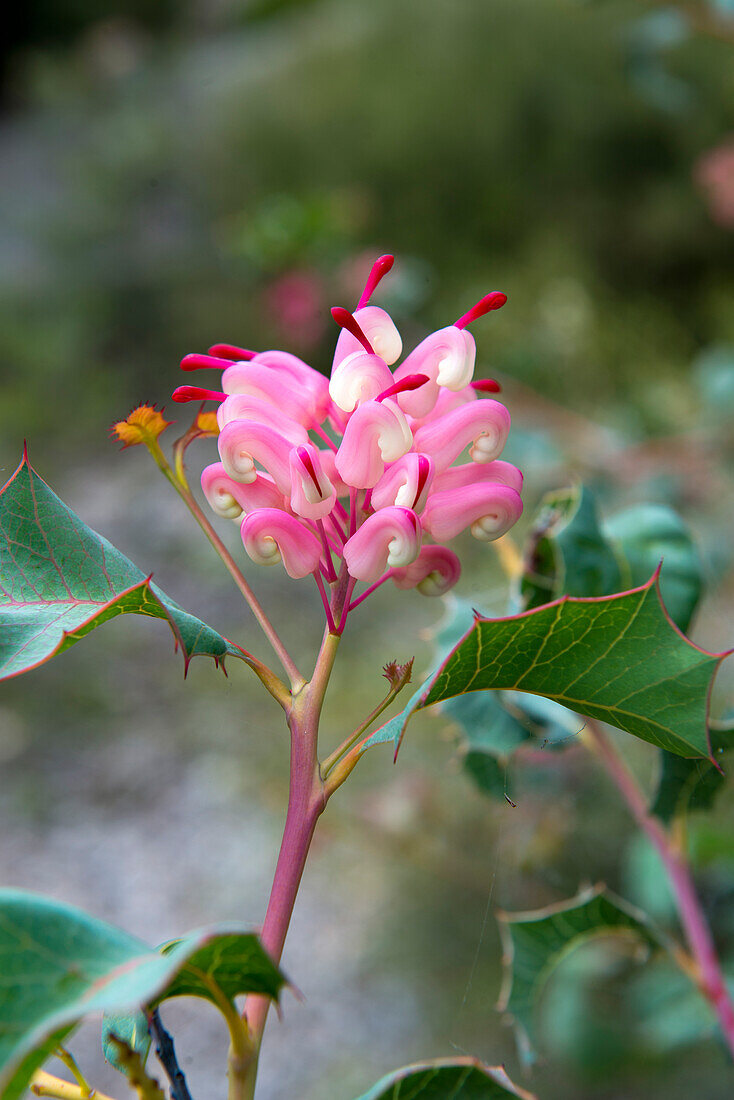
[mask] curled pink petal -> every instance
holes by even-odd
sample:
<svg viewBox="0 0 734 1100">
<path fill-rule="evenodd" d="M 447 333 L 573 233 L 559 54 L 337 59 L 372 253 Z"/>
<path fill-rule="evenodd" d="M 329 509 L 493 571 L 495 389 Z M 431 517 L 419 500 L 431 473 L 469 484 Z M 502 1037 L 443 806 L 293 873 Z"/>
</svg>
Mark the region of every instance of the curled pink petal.
<svg viewBox="0 0 734 1100">
<path fill-rule="evenodd" d="M 220 432 L 217 442 L 221 461 L 227 474 L 235 480 L 247 484 L 255 481 L 257 476 L 254 462 L 259 462 L 273 478 L 278 489 L 288 499 L 291 492 L 289 454 L 291 443 L 270 425 L 248 420 L 233 420 L 225 425 Z"/>
<path fill-rule="evenodd" d="M 434 477 L 434 464 L 430 456 L 414 452 L 410 452 L 389 466 L 372 491 L 371 504 L 374 509 L 380 509 L 394 505 L 405 507 L 419 514 L 425 505 Z"/>
<path fill-rule="evenodd" d="M 247 394 L 234 394 L 228 396 L 217 411 L 217 420 L 221 431 L 230 423 L 240 421 L 250 421 L 266 425 L 276 431 L 293 446 L 307 443 L 309 437 L 305 427 L 289 416 L 270 401 L 265 399 Z"/>
<path fill-rule="evenodd" d="M 306 388 L 294 383 L 294 376 L 285 370 L 255 362 L 244 362 L 231 365 L 222 375 L 222 388 L 229 395 L 246 395 L 270 402 L 282 413 L 308 429 L 321 422 L 318 418 L 320 407 L 314 395 Z"/>
<path fill-rule="evenodd" d="M 503 405 L 492 399 L 483 399 L 466 404 L 452 410 L 442 417 L 420 427 L 415 434 L 415 449 L 430 454 L 435 463 L 437 471 L 441 471 L 450 465 L 469 443 L 474 443 L 469 453 L 474 462 L 486 463 L 496 459 L 503 449 L 510 427 L 510 415 Z"/>
<path fill-rule="evenodd" d="M 398 405 L 391 398 L 382 401 L 370 400 L 358 406 L 346 425 L 342 441 L 336 456 L 336 469 L 342 479 L 353 488 L 372 488 L 383 474 L 385 463 L 395 461 L 410 450 L 413 439 L 408 423 Z"/>
<path fill-rule="evenodd" d="M 270 565 L 282 561 L 287 573 L 292 577 L 298 579 L 313 573 L 318 569 L 321 555 L 321 545 L 315 535 L 297 518 L 277 509 L 264 507 L 249 513 L 242 522 L 241 533 L 245 549 L 252 560 L 259 564 Z"/>
<path fill-rule="evenodd" d="M 415 561 L 407 566 L 393 569 L 390 577 L 399 589 L 415 588 L 425 596 L 441 596 L 456 584 L 461 574 L 461 567 L 457 555 L 447 547 L 436 545 L 424 545 Z"/>
<path fill-rule="evenodd" d="M 336 499 L 336 491 L 323 470 L 318 449 L 312 444 L 292 448 L 289 457 L 291 485 L 291 507 L 297 515 L 313 520 L 322 519 L 331 512 Z"/>
<path fill-rule="evenodd" d="M 350 493 L 350 487 L 341 477 L 336 468 L 336 453 L 330 449 L 326 450 L 322 449 L 319 453 L 320 462 L 324 473 L 334 487 L 336 492 L 337 497 L 348 497 Z"/>
<path fill-rule="evenodd" d="M 407 566 L 418 556 L 421 544 L 421 524 L 414 512 L 409 509 L 394 506 L 382 509 L 367 518 L 362 525 L 346 543 L 343 552 L 350 575 L 356 579 L 370 583 L 380 578 L 387 568 Z"/>
<path fill-rule="evenodd" d="M 292 378 L 296 386 L 304 395 L 312 406 L 315 422 L 321 424 L 328 414 L 331 404 L 328 388 L 328 379 L 295 355 L 282 351 L 271 350 L 258 353 L 251 362 L 276 368 Z"/>
<path fill-rule="evenodd" d="M 453 538 L 470 525 L 473 536 L 481 541 L 490 541 L 506 533 L 522 515 L 522 502 L 518 492 L 511 487 L 493 482 L 480 482 L 453 489 L 431 493 L 421 518 L 424 527 L 436 541 L 444 542 Z"/>
<path fill-rule="evenodd" d="M 450 467 L 438 475 L 433 482 L 432 491 L 436 492 L 445 490 L 458 489 L 470 484 L 486 481 L 490 481 L 509 486 L 519 493 L 522 491 L 523 476 L 520 470 L 510 463 L 500 460 L 495 460 L 488 463 L 469 463 Z"/>
<path fill-rule="evenodd" d="M 455 392 L 469 385 L 473 376 L 476 353 L 475 343 L 471 334 L 451 325 L 432 333 L 417 346 L 395 372 L 396 380 L 413 373 L 427 374 L 430 384 L 413 393 L 402 394 L 398 399 L 402 409 L 411 416 L 422 417 L 428 414 L 435 404 L 438 394 L 438 387 L 444 387 Z"/>
<path fill-rule="evenodd" d="M 469 403 L 479 400 L 472 384 L 457 391 L 452 391 L 444 387 L 437 387 L 438 393 L 436 401 L 430 412 L 423 417 L 411 417 L 411 426 L 414 432 L 425 424 L 433 422 L 441 418 L 453 410 Z"/>
<path fill-rule="evenodd" d="M 246 484 L 233 480 L 227 473 L 222 462 L 210 464 L 202 471 L 201 480 L 202 489 L 210 506 L 215 513 L 223 518 L 237 519 L 243 512 L 247 513 L 257 508 L 268 507 L 284 509 L 286 505 L 283 495 L 276 487 L 272 477 L 257 470 L 255 480 Z"/>
<path fill-rule="evenodd" d="M 394 364 L 399 358 L 402 351 L 402 341 L 396 326 L 387 312 L 377 306 L 366 306 L 356 310 L 353 316 L 371 346 L 372 350 L 389 365 Z M 357 351 L 364 350 L 361 343 L 349 330 L 343 329 L 337 341 L 332 372 L 343 359 Z"/>
<path fill-rule="evenodd" d="M 388 366 L 378 355 L 368 354 L 361 350 L 346 356 L 334 369 L 329 384 L 329 392 L 332 400 L 343 412 L 352 412 L 358 404 L 376 397 L 393 384 L 394 379 Z"/>
</svg>

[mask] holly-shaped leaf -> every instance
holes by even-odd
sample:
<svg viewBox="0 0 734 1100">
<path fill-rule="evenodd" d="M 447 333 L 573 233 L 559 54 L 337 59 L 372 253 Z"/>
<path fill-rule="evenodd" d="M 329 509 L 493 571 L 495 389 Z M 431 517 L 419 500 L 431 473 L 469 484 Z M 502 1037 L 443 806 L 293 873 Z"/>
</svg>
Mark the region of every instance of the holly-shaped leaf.
<svg viewBox="0 0 734 1100">
<path fill-rule="evenodd" d="M 357 1100 L 506 1100 L 509 1096 L 521 1100 L 537 1100 L 534 1096 L 513 1084 L 502 1066 L 489 1067 L 472 1058 L 464 1057 L 455 1059 L 439 1060 L 407 1066 L 386 1076 Z"/>
<path fill-rule="evenodd" d="M 115 547 L 91 529 L 61 501 L 31 467 L 25 454 L 20 466 L 0 492 L 0 680 L 31 670 L 70 646 L 103 622 L 122 614 L 135 613 L 167 620 L 184 657 L 186 668 L 193 656 L 206 655 L 220 663 L 229 655 L 243 657 L 245 653 L 193 615 L 186 613 Z"/>
<path fill-rule="evenodd" d="M 409 701 L 403 712 L 375 732 L 362 748 L 392 740 L 398 748 L 408 721 L 414 712 L 466 692 L 493 689 L 527 692 L 549 698 L 584 716 L 605 721 L 648 742 L 683 756 L 710 758 L 707 728 L 708 697 L 714 673 L 725 654 L 711 654 L 692 643 L 673 626 L 660 599 L 657 572 L 645 586 L 610 597 L 583 599 L 565 597 L 549 605 L 503 619 L 476 617 L 473 625 Z"/>
<path fill-rule="evenodd" d="M 726 776 L 708 760 L 688 759 L 669 753 L 662 753 L 659 780 L 650 812 L 666 822 L 689 811 L 709 810 L 713 805 L 717 795 L 726 783 Z M 727 719 L 709 721 L 709 731 L 713 759 L 720 764 L 724 754 L 734 748 L 734 715 Z"/>
<path fill-rule="evenodd" d="M 664 945 L 662 938 L 651 926 L 643 914 L 612 895 L 601 885 L 581 891 L 574 899 L 534 911 L 518 913 L 497 912 L 503 944 L 504 979 L 498 1009 L 511 1017 L 516 1029 L 519 1048 L 524 1060 L 534 1061 L 534 1020 L 538 1002 L 553 971 L 572 950 L 594 937 L 613 934 L 633 935 L 650 950 Z"/>
<path fill-rule="evenodd" d="M 521 581 L 521 593 L 525 610 L 540 606 L 562 595 L 584 597 L 610 594 L 625 587 L 617 554 L 601 529 L 594 495 L 586 486 L 578 485 L 549 493 L 544 497 L 533 523 L 524 555 L 524 569 Z M 647 571 L 640 583 L 649 577 L 659 561 L 659 557 Z"/>
<path fill-rule="evenodd" d="M 213 1001 L 216 988 L 227 998 L 237 993 L 253 992 L 277 998 L 285 979 L 261 946 L 255 933 L 228 925 L 196 931 L 168 946 L 167 952 L 152 949 L 140 940 L 73 907 L 29 892 L 0 890 L 0 1094 L 4 1100 L 18 1100 L 31 1077 L 65 1035 L 85 1016 L 99 1012 L 127 1014 L 172 996 L 187 994 L 208 996 Z M 220 986 L 219 955 L 220 947 L 222 962 Z"/>
</svg>

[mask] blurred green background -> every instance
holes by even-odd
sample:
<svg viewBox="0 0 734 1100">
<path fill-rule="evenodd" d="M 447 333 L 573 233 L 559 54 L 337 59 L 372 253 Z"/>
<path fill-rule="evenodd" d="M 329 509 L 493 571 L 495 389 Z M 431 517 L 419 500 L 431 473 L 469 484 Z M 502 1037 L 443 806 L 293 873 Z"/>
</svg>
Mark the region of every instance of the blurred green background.
<svg viewBox="0 0 734 1100">
<path fill-rule="evenodd" d="M 374 256 L 394 251 L 399 261 L 377 300 L 392 311 L 408 346 L 494 288 L 510 295 L 506 308 L 475 325 L 481 373 L 501 378 L 514 426 L 509 456 L 525 470 L 528 513 L 546 490 L 581 476 L 594 485 L 608 511 L 645 498 L 674 505 L 696 529 L 710 589 L 693 636 L 711 649 L 731 645 L 734 367 L 734 7 L 725 0 L 680 5 L 624 0 L 122 0 L 28 0 L 4 44 L 0 89 L 0 468 L 10 475 L 27 436 L 36 468 L 91 525 L 111 538 L 182 603 L 257 652 L 265 653 L 210 554 L 139 452 L 117 453 L 106 427 L 141 401 L 168 403 L 182 355 L 220 341 L 289 349 L 327 371 L 335 338 L 327 307 L 353 304 Z M 398 1063 L 460 1049 L 518 1070 L 512 1039 L 495 1014 L 500 950 L 491 907 L 526 908 L 572 896 L 581 882 L 601 879 L 670 922 L 670 902 L 615 796 L 576 745 L 514 775 L 515 809 L 487 801 L 462 772 L 452 729 L 437 717 L 417 723 L 397 769 L 376 752 L 328 809 L 297 913 L 285 968 L 309 1001 L 287 1003 L 285 1023 L 271 1025 L 262 1097 L 344 1100 Z M 118 621 L 55 662 L 0 692 L 2 881 L 66 896 L 156 942 L 212 918 L 262 918 L 286 788 L 285 742 L 276 712 L 237 668 L 229 680 L 196 663 L 184 688 L 163 625 Z M 698 1009 L 665 973 L 645 979 L 627 957 L 592 950 L 560 977 L 546 1000 L 543 1061 L 528 1084 L 545 1100 L 730 1097 L 732 1072 Z M 396 628 L 394 594 L 367 604 L 345 651 L 324 731 L 330 745 L 375 702 L 384 660 L 412 656 L 425 668 L 440 607 L 406 592 Z M 729 787 L 709 819 L 691 822 L 701 886 L 724 954 L 734 959 L 734 810 Z M 175 1004 L 169 1014 L 196 1095 L 219 1095 L 224 1042 L 215 1019 Z M 252 570 L 248 573 L 305 665 L 316 643 L 315 599 L 280 573 Z M 503 613 L 506 596 L 493 551 L 463 545 L 470 562 L 459 593 Z M 655 754 L 622 738 L 621 744 L 646 783 L 654 782 Z M 724 668 L 714 701 L 720 711 L 733 701 L 732 673 Z M 96 1036 L 90 1029 L 80 1047 L 91 1064 Z M 214 445 L 207 442 L 191 463 L 213 461 Z"/>
</svg>

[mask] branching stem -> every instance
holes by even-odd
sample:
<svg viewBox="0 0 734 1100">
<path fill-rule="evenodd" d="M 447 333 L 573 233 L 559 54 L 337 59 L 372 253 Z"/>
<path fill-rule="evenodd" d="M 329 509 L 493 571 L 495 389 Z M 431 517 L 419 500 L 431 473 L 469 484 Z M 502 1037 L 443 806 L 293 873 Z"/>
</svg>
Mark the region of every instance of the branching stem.
<svg viewBox="0 0 734 1100">
<path fill-rule="evenodd" d="M 713 1009 L 730 1052 L 734 1057 L 734 1005 L 728 992 L 710 929 L 695 888 L 690 866 L 685 853 L 656 817 L 649 813 L 645 797 L 629 769 L 602 728 L 588 718 L 581 738 L 597 756 L 624 799 L 633 817 L 655 847 L 665 868 L 671 886 L 679 916 L 694 965 L 691 970 L 701 992 Z"/>
<path fill-rule="evenodd" d="M 33 1075 L 29 1088 L 30 1092 L 36 1096 L 50 1097 L 56 1100 L 113 1100 L 113 1098 L 95 1089 L 87 1091 L 79 1084 L 68 1082 L 42 1070 L 37 1070 Z"/>
</svg>

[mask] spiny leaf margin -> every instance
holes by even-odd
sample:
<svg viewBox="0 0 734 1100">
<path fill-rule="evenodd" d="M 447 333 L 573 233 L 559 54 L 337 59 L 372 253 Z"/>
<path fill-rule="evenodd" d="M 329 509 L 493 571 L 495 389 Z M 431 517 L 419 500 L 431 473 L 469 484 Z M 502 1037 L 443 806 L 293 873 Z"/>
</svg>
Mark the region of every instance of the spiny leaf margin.
<svg viewBox="0 0 734 1100">
<path fill-rule="evenodd" d="M 584 888 L 573 898 L 536 910 L 510 913 L 500 910 L 496 912 L 503 948 L 503 982 L 497 1006 L 498 1011 L 506 1014 L 513 1022 L 521 1056 L 527 1064 L 535 1060 L 533 1019 L 536 1006 L 553 971 L 573 950 L 592 939 L 611 934 L 635 935 L 650 951 L 669 946 L 667 939 L 653 927 L 644 913 L 614 895 L 602 883 Z"/>
<path fill-rule="evenodd" d="M 393 740 L 396 756 L 409 719 L 414 712 L 470 690 L 514 690 L 550 698 L 587 717 L 601 720 L 679 755 L 713 760 L 708 738 L 708 713 L 711 688 L 716 669 L 729 652 L 713 654 L 691 642 L 672 622 L 659 595 L 659 567 L 645 585 L 610 596 L 583 598 L 565 596 L 547 605 L 504 618 L 487 618 L 476 614 L 474 623 L 399 713 L 363 743 L 362 750 Z M 657 694 L 659 708 L 675 712 L 676 730 L 658 721 L 648 699 L 648 709 L 624 710 L 612 700 L 592 701 L 623 675 L 642 671 L 650 661 L 652 640 L 662 651 L 658 656 L 666 670 L 661 679 L 636 683 L 630 696 Z M 572 638 L 550 663 L 546 652 L 546 672 L 539 671 L 541 657 L 554 630 L 568 629 L 579 624 L 584 628 L 580 638 Z M 558 690 L 559 675 L 566 669 L 566 676 L 574 672 L 573 659 L 582 670 L 570 680 L 569 688 L 595 672 L 597 680 L 587 699 Z M 619 656 L 613 661 L 615 647 L 636 623 L 635 665 L 618 667 Z M 598 625 L 607 632 L 617 631 L 600 655 L 598 642 L 591 654 L 583 644 L 587 634 Z M 517 652 L 525 645 L 526 653 L 514 654 L 517 664 L 500 665 L 497 659 L 514 645 Z"/>
<path fill-rule="evenodd" d="M 90 528 L 61 500 L 31 466 L 25 447 L 22 461 L 0 492 L 0 679 L 10 678 L 34 669 L 59 654 L 102 623 L 120 614 L 135 613 L 166 620 L 184 657 L 185 671 L 194 656 L 211 656 L 221 666 L 228 655 L 247 659 L 245 652 L 170 599 L 151 579 L 106 539 Z M 20 545 L 29 561 L 36 557 L 36 576 L 18 562 L 13 544 Z M 37 600 L 17 599 L 18 589 L 41 596 Z M 52 520 L 47 532 L 39 514 L 45 511 Z M 61 534 L 69 540 L 68 555 L 65 562 Z"/>
</svg>

